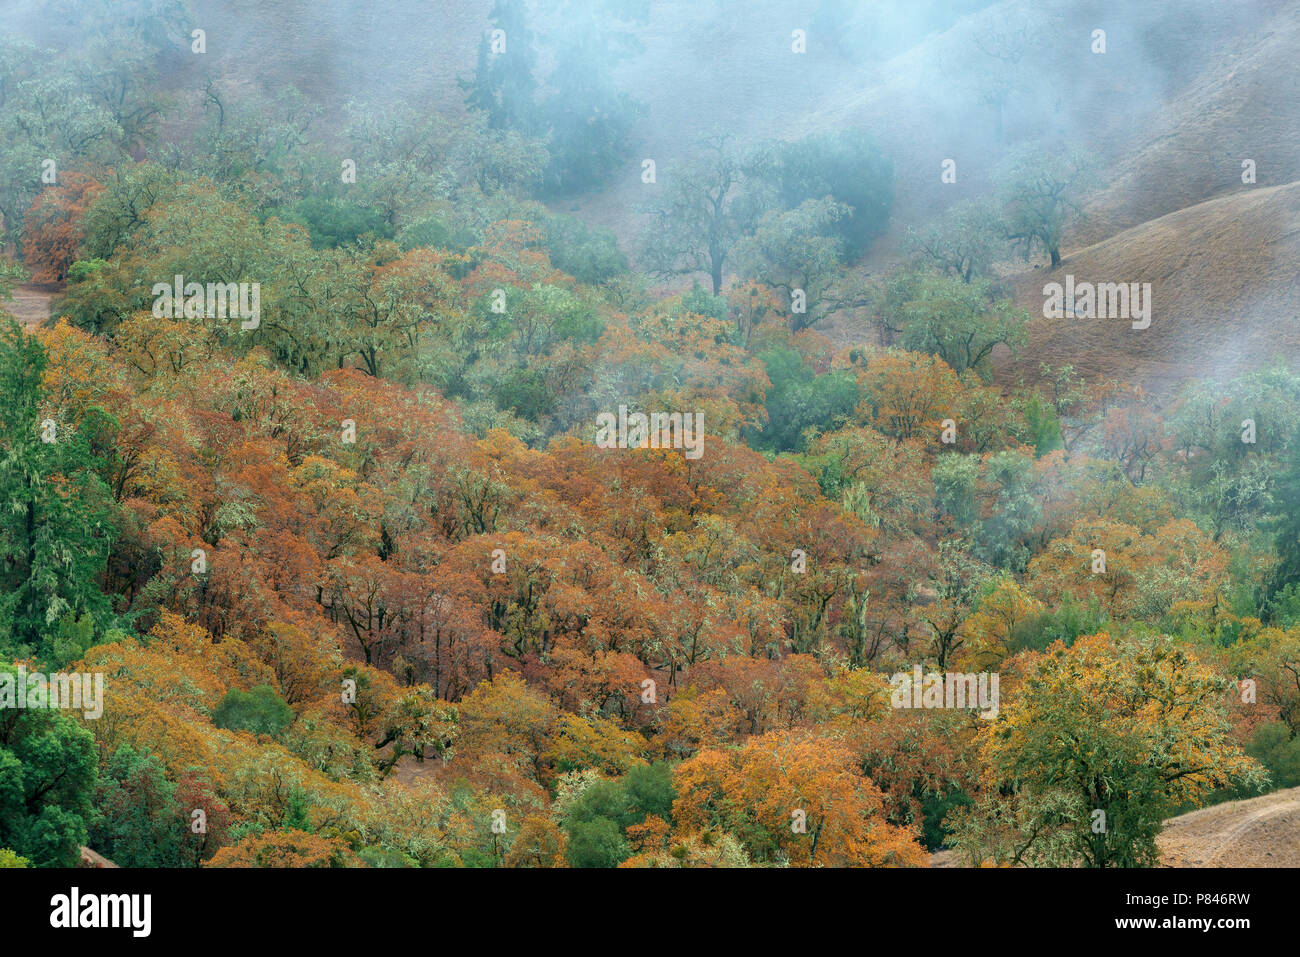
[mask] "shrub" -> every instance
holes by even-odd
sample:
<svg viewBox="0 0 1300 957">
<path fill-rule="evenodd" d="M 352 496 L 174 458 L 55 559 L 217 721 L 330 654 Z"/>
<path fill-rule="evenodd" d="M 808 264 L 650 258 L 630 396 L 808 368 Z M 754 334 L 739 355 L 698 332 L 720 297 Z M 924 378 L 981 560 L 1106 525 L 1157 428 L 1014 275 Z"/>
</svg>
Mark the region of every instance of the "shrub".
<svg viewBox="0 0 1300 957">
<path fill-rule="evenodd" d="M 219 728 L 271 735 L 277 734 L 292 722 L 294 715 L 291 707 L 268 685 L 259 685 L 246 692 L 236 689 L 230 689 L 213 712 L 213 721 Z"/>
</svg>

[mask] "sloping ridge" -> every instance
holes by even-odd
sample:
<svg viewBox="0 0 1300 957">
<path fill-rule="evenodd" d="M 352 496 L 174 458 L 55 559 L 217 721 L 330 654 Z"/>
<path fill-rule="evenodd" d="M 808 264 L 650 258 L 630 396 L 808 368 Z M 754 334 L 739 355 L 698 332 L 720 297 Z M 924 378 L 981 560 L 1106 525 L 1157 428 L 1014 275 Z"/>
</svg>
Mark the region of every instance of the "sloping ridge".
<svg viewBox="0 0 1300 957">
<path fill-rule="evenodd" d="M 1247 800 L 1227 802 L 1171 818 L 1165 822 L 1157 841 L 1161 865 L 1168 867 L 1300 867 L 1300 788 L 1289 788 Z M 951 868 L 965 866 L 955 851 L 943 850 L 931 855 L 931 867 Z"/>
<path fill-rule="evenodd" d="M 1277 187 L 1247 189 L 1160 217 L 1085 248 L 1070 251 L 1058 269 L 1034 268 L 1010 277 L 1016 301 L 1032 315 L 1029 343 L 1012 359 L 1001 359 L 998 373 L 1010 382 L 1022 375 L 1031 381 L 1040 360 L 1056 366 L 1068 363 L 1086 377 L 1128 381 L 1158 395 L 1172 395 L 1187 377 L 1218 378 L 1280 358 L 1300 358 L 1300 287 L 1295 270 L 1300 258 L 1300 181 Z M 1152 305 L 1150 328 L 1134 330 L 1130 321 L 1118 318 L 1043 318 L 1045 283 L 1065 283 L 1068 274 L 1078 283 L 1151 283 Z"/>
<path fill-rule="evenodd" d="M 1258 184 L 1273 187 L 1300 179 L 1300 56 L 1300 7 L 1288 1 L 1270 17 L 1237 15 L 1236 20 L 1260 24 L 1229 50 L 1206 60 L 1195 81 L 1156 117 L 1106 175 L 1107 185 L 1088 202 L 1088 220 L 1076 230 L 1078 242 L 1092 242 L 1196 201 L 1220 196 L 1242 187 L 1243 160 L 1253 161 Z"/>
<path fill-rule="evenodd" d="M 14 288 L 11 299 L 0 298 L 0 311 L 11 315 L 24 325 L 39 325 L 50 318 L 52 302 L 61 288 L 58 284 L 26 283 Z"/>
<path fill-rule="evenodd" d="M 1098 161 L 1103 188 L 1089 202 L 1089 218 L 1066 238 L 1084 245 L 1240 186 L 1241 158 L 1256 159 L 1260 185 L 1274 186 L 1300 178 L 1294 116 L 1299 70 L 1293 53 L 1300 25 L 1297 0 L 1154 0 L 1141 4 L 1091 0 L 1005 0 L 963 19 L 867 74 L 856 86 L 810 106 L 798 133 L 845 128 L 870 129 L 895 160 L 894 229 L 867 257 L 872 267 L 889 266 L 899 228 L 931 219 L 957 199 L 995 192 L 1001 185 L 994 171 L 1009 148 L 1034 143 L 1050 152 L 1081 146 Z M 1005 107 L 1006 139 L 994 134 L 994 109 L 976 99 L 965 70 L 991 62 L 977 48 L 978 37 L 1024 27 L 1033 38 Z M 1110 46 L 1104 57 L 1092 54 L 1088 41 L 1093 27 L 1106 26 Z M 941 158 L 954 158 L 959 172 L 955 185 L 942 185 L 938 173 Z"/>
</svg>

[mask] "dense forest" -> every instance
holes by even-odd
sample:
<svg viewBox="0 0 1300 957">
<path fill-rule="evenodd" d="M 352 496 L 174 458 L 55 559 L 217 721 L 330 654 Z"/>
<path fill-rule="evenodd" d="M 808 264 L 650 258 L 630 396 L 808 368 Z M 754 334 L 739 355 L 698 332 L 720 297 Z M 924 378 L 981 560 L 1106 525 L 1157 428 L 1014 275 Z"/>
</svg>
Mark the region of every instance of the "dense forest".
<svg viewBox="0 0 1300 957">
<path fill-rule="evenodd" d="M 1007 149 L 994 190 L 907 227 L 889 269 L 861 266 L 896 217 L 896 161 L 871 130 L 844 127 L 796 136 L 705 132 L 687 157 L 647 159 L 636 148 L 645 105 L 617 81 L 617 64 L 635 55 L 648 4 L 492 2 L 452 110 L 392 96 L 334 102 L 246 82 L 202 61 L 218 40 L 180 0 L 64 1 L 39 28 L 0 15 L 0 314 L 20 288 L 51 297 L 50 319 L 0 318 L 0 677 L 0 866 L 74 866 L 87 847 L 124 867 L 595 867 L 926 866 L 941 849 L 972 865 L 1151 866 L 1163 821 L 1188 809 L 1300 785 L 1300 372 L 1284 358 L 1223 378 L 1188 378 L 1159 402 L 1140 383 L 1089 375 L 1027 352 L 1032 316 L 1004 279 L 1009 261 L 1055 266 L 1100 172 L 1087 150 Z M 618 180 L 634 184 L 636 237 L 573 213 L 571 201 Z M 40 707 L 33 674 L 102 676 L 102 709 Z M 917 33 L 946 29 L 988 3 L 916 4 Z M 678 417 L 649 443 L 622 433 L 637 415 Z M 953 707 L 953 675 L 982 693 Z M 831 25 L 853 5 L 812 4 Z M 621 419 L 618 442 L 601 439 L 601 420 Z M 700 430 L 684 449 L 682 418 Z"/>
</svg>

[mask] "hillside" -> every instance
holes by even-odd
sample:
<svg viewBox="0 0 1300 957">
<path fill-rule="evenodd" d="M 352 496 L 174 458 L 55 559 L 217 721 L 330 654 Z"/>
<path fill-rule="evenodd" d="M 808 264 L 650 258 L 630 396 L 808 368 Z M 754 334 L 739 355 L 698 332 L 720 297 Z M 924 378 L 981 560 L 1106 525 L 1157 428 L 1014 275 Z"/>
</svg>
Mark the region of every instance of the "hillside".
<svg viewBox="0 0 1300 957">
<path fill-rule="evenodd" d="M 1281 5 L 1272 16 L 1253 17 L 1254 28 L 1245 30 L 1235 46 L 1196 63 L 1200 73 L 1127 144 L 1127 148 L 1108 171 L 1105 185 L 1087 206 L 1088 221 L 1078 230 L 1077 241 L 1091 242 L 1204 199 L 1241 189 L 1242 160 L 1253 159 L 1259 186 L 1276 186 L 1300 179 L 1300 127 L 1293 114 L 1300 91 L 1300 60 L 1294 53 L 1300 38 L 1300 17 L 1294 4 Z"/>
<path fill-rule="evenodd" d="M 1158 839 L 1162 863 L 1171 867 L 1300 867 L 1300 788 L 1291 788 L 1248 800 L 1229 802 L 1185 814 L 1167 821 Z"/>
<path fill-rule="evenodd" d="M 1299 0 L 1204 0 L 1191 7 L 1175 0 L 1152 0 L 1137 7 L 1121 0 L 999 0 L 927 35 L 898 42 L 891 56 L 855 56 L 855 47 L 827 28 L 819 1 L 756 0 L 746 18 L 730 16 L 725 3 L 669 1 L 650 5 L 647 21 L 634 29 L 640 50 L 614 68 L 619 84 L 644 106 L 626 176 L 551 206 L 613 229 L 633 259 L 645 226 L 638 209 L 652 197 L 639 177 L 642 158 L 654 158 L 664 178 L 702 135 L 722 128 L 741 145 L 853 128 L 872 132 L 894 163 L 896 193 L 890 229 L 867 254 L 860 269 L 877 275 L 898 261 L 904 230 L 934 218 L 956 200 L 997 190 L 996 166 L 1010 149 L 1032 143 L 1053 148 L 1082 145 L 1102 164 L 1102 187 L 1087 201 L 1087 217 L 1066 236 L 1070 246 L 1094 244 L 1135 226 L 1240 188 L 1240 159 L 1254 159 L 1261 188 L 1300 180 L 1300 127 L 1289 114 L 1300 87 L 1300 62 L 1292 55 L 1300 36 Z M 275 97 L 292 86 L 321 112 L 313 127 L 326 136 L 347 103 L 407 97 L 442 115 L 463 115 L 465 102 L 456 81 L 473 73 L 478 40 L 489 25 L 490 0 L 465 0 L 430 14 L 417 4 L 353 10 L 346 4 L 285 0 L 272 6 L 247 0 L 193 0 L 194 22 L 208 31 L 208 54 L 175 57 L 159 79 L 180 97 L 194 99 L 208 72 Z M 33 16 L 27 26 L 43 42 L 57 42 L 62 24 Z M 563 23 L 553 4 L 530 4 L 540 31 Z M 950 157 L 958 163 L 958 183 L 940 184 L 939 164 Z M 1088 38 L 1095 27 L 1107 30 L 1107 53 L 1092 54 Z M 808 31 L 808 54 L 790 53 L 790 31 Z M 993 106 L 990 89 L 1001 84 L 1002 106 Z"/>
<path fill-rule="evenodd" d="M 615 0 L 12 0 L 0 14 L 0 759 L 0 868 L 149 868 L 926 868 L 971 858 L 1061 867 L 1053 882 L 1019 870 L 995 875 L 1062 899 L 1085 869 L 1300 862 L 1300 138 L 1294 117 L 1300 0 Z M 1142 291 L 1138 317 L 1044 307 L 1053 284 Z M 1170 819 L 1170 811 L 1271 788 L 1291 789 Z"/>
<path fill-rule="evenodd" d="M 1295 285 L 1295 263 L 1300 256 L 1300 182 L 1284 186 L 1250 189 L 1172 213 L 1087 247 L 1068 252 L 1058 270 L 1030 269 L 1012 277 L 1016 301 L 1033 315 L 1028 346 L 1001 371 L 1012 379 L 1022 374 L 1030 377 L 1040 361 L 1057 365 L 1072 362 L 1084 375 L 1139 382 L 1156 393 L 1168 393 L 1192 375 L 1219 377 L 1300 352 L 1300 286 Z M 1068 273 L 1078 281 L 1151 282 L 1154 307 L 1150 329 L 1134 330 L 1125 320 L 1042 319 L 1045 283 L 1062 282 Z"/>
<path fill-rule="evenodd" d="M 25 325 L 32 325 L 43 322 L 50 317 L 51 305 L 57 292 L 57 287 L 50 284 L 26 283 L 14 289 L 12 298 L 6 300 L 0 299 L 0 308 L 12 315 Z"/>
<path fill-rule="evenodd" d="M 1157 841 L 1163 866 L 1177 868 L 1214 867 L 1300 867 L 1300 788 L 1289 788 L 1251 799 L 1227 802 L 1168 819 Z M 941 851 L 931 856 L 931 867 L 950 868 L 963 866 L 953 851 Z"/>
<path fill-rule="evenodd" d="M 1295 89 L 1296 0 L 1208 0 L 1190 11 L 1181 3 L 1157 0 L 1138 8 L 1117 0 L 1000 0 L 886 58 L 856 58 L 819 19 L 820 3 L 758 0 L 744 19 L 729 15 L 726 4 L 671 1 L 650 5 L 648 20 L 635 31 L 641 50 L 616 68 L 620 84 L 644 105 L 637 148 L 626 178 L 562 204 L 632 240 L 640 229 L 635 207 L 645 199 L 638 175 L 642 156 L 655 158 L 662 167 L 689 153 L 698 136 L 723 127 L 741 143 L 847 128 L 869 129 L 894 157 L 897 176 L 896 223 L 912 223 L 990 186 L 991 169 L 1004 149 L 1022 142 L 1086 142 L 1115 169 L 1111 188 L 1099 195 L 1088 240 L 1213 195 L 1206 142 L 1224 150 L 1247 149 L 1259 164 L 1262 185 L 1297 179 L 1294 124 L 1278 122 Z M 194 21 L 209 32 L 209 58 L 179 57 L 163 79 L 172 89 L 188 90 L 207 69 L 274 94 L 292 86 L 323 110 L 321 128 L 349 101 L 408 96 L 442 113 L 464 111 L 457 80 L 473 72 L 478 39 L 488 27 L 489 0 L 466 0 L 430 15 L 416 4 L 354 11 L 345 5 L 289 0 L 270 6 L 246 0 L 193 0 Z M 1018 57 L 1003 110 L 1004 136 L 996 135 L 996 112 L 967 74 L 1000 61 L 978 50 L 976 39 L 992 49 L 994 39 L 1015 44 Z M 956 188 L 938 189 L 938 162 L 955 157 L 961 171 Z M 1087 38 L 1095 25 L 1107 28 L 1109 48 L 1104 57 L 1091 54 Z M 790 53 L 790 32 L 798 27 L 809 32 L 807 55 Z M 557 21 L 553 6 L 534 4 L 539 29 Z M 56 37 L 58 24 L 36 23 L 38 36 Z M 690 71 L 676 68 L 679 56 L 691 64 Z"/>
</svg>

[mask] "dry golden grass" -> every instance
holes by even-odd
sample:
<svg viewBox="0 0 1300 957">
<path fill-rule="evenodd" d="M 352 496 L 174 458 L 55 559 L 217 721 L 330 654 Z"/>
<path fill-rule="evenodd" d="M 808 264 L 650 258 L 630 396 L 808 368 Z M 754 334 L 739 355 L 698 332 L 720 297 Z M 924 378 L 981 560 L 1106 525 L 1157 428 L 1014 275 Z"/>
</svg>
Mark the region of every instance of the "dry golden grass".
<svg viewBox="0 0 1300 957">
<path fill-rule="evenodd" d="M 1227 802 L 1169 819 L 1157 839 L 1161 865 L 1178 868 L 1209 867 L 1300 867 L 1300 788 L 1290 788 L 1247 800 Z M 944 850 L 931 854 L 931 867 L 958 868 L 966 866 L 956 852 Z"/>
<path fill-rule="evenodd" d="M 1161 396 L 1174 392 L 1186 377 L 1214 377 L 1265 364 L 1275 357 L 1300 355 L 1300 284 L 1296 280 L 1296 265 L 1300 260 L 1300 183 L 1270 188 L 1256 187 L 1190 207 L 1133 228 L 1088 247 L 1067 252 L 1061 268 L 1032 268 L 1013 277 L 1016 301 L 1033 315 L 1029 344 L 1012 361 L 1002 360 L 998 373 L 1012 381 L 1020 375 L 1032 378 L 1040 360 L 1058 366 L 1070 362 L 1083 376 L 1129 381 Z M 1123 319 L 1042 319 L 1045 283 L 1062 282 L 1068 273 L 1078 282 L 1152 283 L 1153 317 L 1149 329 L 1135 330 Z"/>
<path fill-rule="evenodd" d="M 1157 840 L 1163 865 L 1173 867 L 1300 867 L 1300 788 L 1291 788 L 1244 801 L 1231 802 L 1189 813 L 1167 821 Z"/>
</svg>

